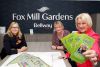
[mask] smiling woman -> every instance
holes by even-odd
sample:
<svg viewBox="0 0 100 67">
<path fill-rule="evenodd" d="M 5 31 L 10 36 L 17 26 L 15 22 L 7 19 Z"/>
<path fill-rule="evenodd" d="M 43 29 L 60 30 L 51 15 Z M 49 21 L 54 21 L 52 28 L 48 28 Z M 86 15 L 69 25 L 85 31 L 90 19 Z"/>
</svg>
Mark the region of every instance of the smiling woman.
<svg viewBox="0 0 100 67">
<path fill-rule="evenodd" d="M 96 64 L 98 59 L 100 59 L 100 49 L 98 45 L 99 45 L 98 41 L 99 43 L 99 37 L 100 39 L 99 34 L 95 33 L 92 28 L 92 22 L 93 24 L 91 16 L 87 13 L 82 13 L 78 15 L 75 19 L 76 27 L 78 31 L 78 34 L 85 34 L 93 38 L 95 41 L 91 49 L 90 50 L 86 50 L 86 51 L 82 53 L 87 59 L 84 63 L 80 64 L 81 63 L 77 63 L 77 66 L 80 67 L 93 67 L 93 64 Z"/>
<path fill-rule="evenodd" d="M 17 54 L 17 53 L 26 51 L 27 49 L 27 45 L 24 37 L 24 33 L 23 35 L 22 33 L 19 26 L 17 22 L 12 22 L 9 27 L 6 34 L 5 34 L 3 42 L 3 46 L 2 50 L 0 54 L 1 59 L 3 59 L 5 56 L 13 54 Z"/>
</svg>

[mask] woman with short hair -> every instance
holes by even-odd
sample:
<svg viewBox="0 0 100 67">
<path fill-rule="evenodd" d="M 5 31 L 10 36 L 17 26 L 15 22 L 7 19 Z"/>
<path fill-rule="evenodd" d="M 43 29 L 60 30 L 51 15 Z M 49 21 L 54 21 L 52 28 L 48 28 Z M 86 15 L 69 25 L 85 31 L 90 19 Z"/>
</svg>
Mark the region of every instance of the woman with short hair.
<svg viewBox="0 0 100 67">
<path fill-rule="evenodd" d="M 76 33 L 80 34 L 84 34 L 83 33 L 93 38 L 95 41 L 91 49 L 90 50 L 86 50 L 86 51 L 82 53 L 86 58 L 88 58 L 85 62 L 81 64 L 79 63 L 77 63 L 77 66 L 80 67 L 93 67 L 96 62 L 97 64 L 97 60 L 100 59 L 100 52 L 99 43 L 98 43 L 100 38 L 99 34 L 95 33 L 92 28 L 92 20 L 91 16 L 87 13 L 82 13 L 78 15 L 75 19 L 76 29 L 77 27 L 78 32 Z"/>
</svg>

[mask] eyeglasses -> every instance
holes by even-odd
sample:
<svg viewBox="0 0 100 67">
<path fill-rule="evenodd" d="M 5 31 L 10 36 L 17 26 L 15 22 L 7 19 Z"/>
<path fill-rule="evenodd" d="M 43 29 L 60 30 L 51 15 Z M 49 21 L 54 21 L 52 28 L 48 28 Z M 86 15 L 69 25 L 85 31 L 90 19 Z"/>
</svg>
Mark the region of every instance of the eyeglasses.
<svg viewBox="0 0 100 67">
<path fill-rule="evenodd" d="M 10 27 L 13 28 L 20 28 L 18 27 Z"/>
</svg>

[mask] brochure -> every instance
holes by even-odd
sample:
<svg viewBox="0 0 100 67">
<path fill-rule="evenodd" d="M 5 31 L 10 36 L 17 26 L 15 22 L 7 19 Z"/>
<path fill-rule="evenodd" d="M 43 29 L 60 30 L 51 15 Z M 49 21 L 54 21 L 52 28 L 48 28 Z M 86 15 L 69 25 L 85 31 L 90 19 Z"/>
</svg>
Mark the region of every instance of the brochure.
<svg viewBox="0 0 100 67">
<path fill-rule="evenodd" d="M 84 52 L 89 49 L 91 49 L 92 46 L 94 42 L 94 39 L 91 37 L 85 34 L 72 33 L 70 34 L 69 35 L 62 38 L 61 40 L 67 50 L 71 55 L 70 54 L 70 58 L 76 62 L 81 63 L 85 62 L 86 60 L 86 58 L 81 54 Z"/>
</svg>

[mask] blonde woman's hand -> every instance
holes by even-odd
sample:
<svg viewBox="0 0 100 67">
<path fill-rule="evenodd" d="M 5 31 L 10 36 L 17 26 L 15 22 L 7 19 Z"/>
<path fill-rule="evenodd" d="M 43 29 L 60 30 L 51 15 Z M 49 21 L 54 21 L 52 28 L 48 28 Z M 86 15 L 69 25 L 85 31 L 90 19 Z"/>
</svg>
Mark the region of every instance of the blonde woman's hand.
<svg viewBox="0 0 100 67">
<path fill-rule="evenodd" d="M 95 50 L 88 50 L 84 52 L 83 55 L 87 58 L 89 58 L 93 63 L 95 66 L 97 63 L 97 58 L 98 56 Z"/>
<path fill-rule="evenodd" d="M 21 52 L 28 50 L 27 49 L 26 45 L 25 47 L 24 45 L 21 49 Z"/>
<path fill-rule="evenodd" d="M 57 46 L 52 45 L 51 48 L 55 50 L 56 50 Z"/>
<path fill-rule="evenodd" d="M 64 47 L 62 46 L 57 46 L 57 49 L 60 50 L 64 50 Z"/>
</svg>

